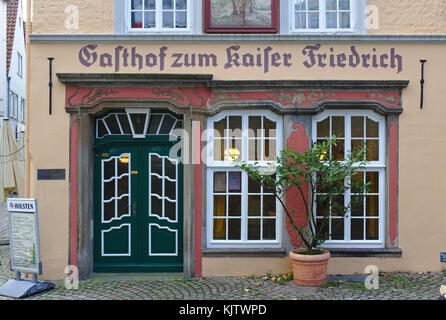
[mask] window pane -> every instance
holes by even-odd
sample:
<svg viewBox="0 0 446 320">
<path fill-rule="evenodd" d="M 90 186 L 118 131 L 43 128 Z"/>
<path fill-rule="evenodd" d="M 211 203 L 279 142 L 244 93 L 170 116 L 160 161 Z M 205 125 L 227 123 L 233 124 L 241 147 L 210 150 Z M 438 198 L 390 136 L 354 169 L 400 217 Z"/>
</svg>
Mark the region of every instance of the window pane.
<svg viewBox="0 0 446 320">
<path fill-rule="evenodd" d="M 308 25 L 309 29 L 318 29 L 319 27 L 319 13 L 317 12 L 311 12 L 308 14 L 308 18 L 309 22 Z"/>
<path fill-rule="evenodd" d="M 118 118 L 122 129 L 124 134 L 132 134 L 130 125 L 128 119 L 127 115 L 125 114 L 121 114 L 117 115 Z"/>
<path fill-rule="evenodd" d="M 361 149 L 364 142 L 364 140 L 353 140 L 352 138 L 351 143 L 351 147 L 352 151 L 357 151 Z"/>
<path fill-rule="evenodd" d="M 326 9 L 329 10 L 337 10 L 337 0 L 327 0 L 326 3 Z"/>
<path fill-rule="evenodd" d="M 142 28 L 142 12 L 132 12 L 131 17 L 131 24 L 132 28 Z"/>
<path fill-rule="evenodd" d="M 177 12 L 176 15 L 176 22 L 175 27 L 178 28 L 187 28 L 187 13 L 185 12 Z"/>
<path fill-rule="evenodd" d="M 377 140 L 368 140 L 366 141 L 367 149 L 366 160 L 369 161 L 379 161 L 379 141 Z"/>
<path fill-rule="evenodd" d="M 252 179 L 248 177 L 248 192 L 251 193 L 259 193 L 261 192 L 260 187 L 260 183 L 259 183 Z"/>
<path fill-rule="evenodd" d="M 267 161 L 275 161 L 277 157 L 276 150 L 276 140 L 265 140 L 264 151 L 265 152 L 264 156 L 264 160 Z"/>
<path fill-rule="evenodd" d="M 225 157 L 227 161 L 233 161 L 241 159 L 242 141 L 241 139 L 232 139 L 230 140 L 229 141 L 228 149 L 225 153 Z"/>
<path fill-rule="evenodd" d="M 114 114 L 109 115 L 106 119 L 104 119 L 112 135 L 113 134 L 120 134 L 121 132 L 116 118 Z"/>
<path fill-rule="evenodd" d="M 274 219 L 264 219 L 263 222 L 263 240 L 275 240 L 276 238 L 276 220 Z"/>
<path fill-rule="evenodd" d="M 248 142 L 248 160 L 251 161 L 260 161 L 261 159 L 261 146 L 262 140 L 260 139 L 249 139 Z"/>
<path fill-rule="evenodd" d="M 171 130 L 172 130 L 174 125 L 175 125 L 176 119 L 169 115 L 165 115 L 164 118 L 163 122 L 161 125 L 159 132 L 159 134 L 170 134 Z"/>
<path fill-rule="evenodd" d="M 152 115 L 150 118 L 148 130 L 148 134 L 157 134 L 162 118 L 162 116 L 160 115 Z"/>
<path fill-rule="evenodd" d="M 306 9 L 306 0 L 295 0 L 295 10 L 301 10 L 305 11 Z"/>
<path fill-rule="evenodd" d="M 366 240 L 378 240 L 379 238 L 379 219 L 367 219 L 366 232 L 367 233 L 366 236 L 367 236 Z"/>
<path fill-rule="evenodd" d="M 229 136 L 232 137 L 241 137 L 242 135 L 242 118 L 237 116 L 238 117 L 229 117 Z"/>
<path fill-rule="evenodd" d="M 218 195 L 214 196 L 214 216 L 217 217 L 222 217 L 226 216 L 226 196 L 221 196 Z"/>
<path fill-rule="evenodd" d="M 319 0 L 308 0 L 308 10 L 319 10 Z"/>
<path fill-rule="evenodd" d="M 276 122 L 272 121 L 265 117 L 264 118 L 264 136 L 268 138 L 269 137 L 276 137 Z"/>
<path fill-rule="evenodd" d="M 228 222 L 228 240 L 241 240 L 241 219 L 229 219 Z"/>
<path fill-rule="evenodd" d="M 258 195 L 251 195 L 249 196 L 248 197 L 248 216 L 253 216 L 258 217 L 260 216 L 261 206 L 261 197 Z"/>
<path fill-rule="evenodd" d="M 340 218 L 336 218 L 338 219 L 332 219 L 331 222 L 332 227 L 331 232 L 331 239 L 334 240 L 344 240 L 344 219 Z"/>
<path fill-rule="evenodd" d="M 320 122 L 317 123 L 317 137 L 323 138 L 330 137 L 330 117 L 329 117 L 324 120 Z"/>
<path fill-rule="evenodd" d="M 215 137 L 221 137 L 221 138 L 225 137 L 225 131 L 227 124 L 226 120 L 228 119 L 226 117 L 221 120 L 217 122 L 214 122 L 214 133 L 213 133 Z"/>
<path fill-rule="evenodd" d="M 217 193 L 225 193 L 226 191 L 226 181 L 227 173 L 225 172 L 215 172 L 214 175 L 214 192 Z"/>
<path fill-rule="evenodd" d="M 371 182 L 371 184 L 369 187 L 369 193 L 379 193 L 379 173 L 377 172 L 367 172 L 366 177 L 366 183 Z"/>
<path fill-rule="evenodd" d="M 329 200 L 321 196 L 317 196 L 316 201 L 316 213 L 317 217 L 324 217 L 328 215 L 329 205 Z"/>
<path fill-rule="evenodd" d="M 214 219 L 214 225 L 213 236 L 214 240 L 226 240 L 226 219 Z"/>
<path fill-rule="evenodd" d="M 339 10 L 350 10 L 350 0 L 339 0 Z"/>
<path fill-rule="evenodd" d="M 332 198 L 331 203 L 331 215 L 333 216 L 342 217 L 345 209 L 344 205 L 345 205 L 344 201 L 344 197 L 343 195 L 341 196 L 337 196 Z"/>
<path fill-rule="evenodd" d="M 316 222 L 316 226 L 317 230 L 320 230 L 320 234 L 323 235 L 324 239 L 328 240 L 329 236 L 329 220 L 327 219 L 317 219 Z"/>
<path fill-rule="evenodd" d="M 172 28 L 174 27 L 173 18 L 174 20 L 173 12 L 163 12 L 163 22 L 162 27 L 165 28 Z"/>
<path fill-rule="evenodd" d="M 240 172 L 229 172 L 228 177 L 228 191 L 230 192 L 239 193 L 241 192 L 242 184 L 241 180 L 242 176 L 242 173 Z"/>
<path fill-rule="evenodd" d="M 241 196 L 229 196 L 228 213 L 229 216 L 236 217 L 241 217 Z"/>
<path fill-rule="evenodd" d="M 333 145 L 333 151 L 332 149 L 333 154 L 333 158 L 338 161 L 342 161 L 345 160 L 345 144 L 344 140 L 337 140 L 336 142 L 336 146 Z"/>
<path fill-rule="evenodd" d="M 304 12 L 296 12 L 295 15 L 295 28 L 298 29 L 306 29 L 306 13 Z"/>
<path fill-rule="evenodd" d="M 366 196 L 366 215 L 369 217 L 378 217 L 379 215 L 379 196 L 375 195 L 371 195 L 373 196 Z"/>
<path fill-rule="evenodd" d="M 187 0 L 176 0 L 176 9 L 179 10 L 186 10 L 187 8 Z"/>
<path fill-rule="evenodd" d="M 370 138 L 378 138 L 379 136 L 379 123 L 367 118 L 367 137 Z"/>
<path fill-rule="evenodd" d="M 144 134 L 145 124 L 147 116 L 146 114 L 130 114 L 130 119 L 131 119 L 135 135 L 136 134 Z"/>
<path fill-rule="evenodd" d="M 276 201 L 275 196 L 263 196 L 263 216 L 270 217 L 276 216 Z"/>
<path fill-rule="evenodd" d="M 260 224 L 261 220 L 259 219 L 248 219 L 248 240 L 260 240 Z"/>
<path fill-rule="evenodd" d="M 351 120 L 351 131 L 352 137 L 363 138 L 364 136 L 364 117 L 352 117 Z"/>
<path fill-rule="evenodd" d="M 364 199 L 361 197 L 357 197 L 356 199 L 352 199 L 351 210 L 351 216 L 356 217 L 363 217 L 364 215 Z M 352 197 L 354 197 L 353 195 Z"/>
<path fill-rule="evenodd" d="M 217 161 L 224 161 L 224 160 L 225 140 L 221 139 L 215 139 L 214 142 L 214 160 Z"/>
<path fill-rule="evenodd" d="M 142 0 L 132 0 L 131 3 L 132 4 L 131 7 L 132 10 L 142 10 Z"/>
<path fill-rule="evenodd" d="M 337 28 L 337 13 L 335 12 L 327 12 L 326 16 L 326 20 L 327 28 Z"/>
<path fill-rule="evenodd" d="M 348 12 L 340 12 L 339 17 L 339 28 L 344 29 L 349 29 L 350 27 L 350 13 Z"/>
<path fill-rule="evenodd" d="M 163 0 L 163 10 L 172 10 L 173 8 L 173 0 Z"/>
<path fill-rule="evenodd" d="M 362 219 L 352 219 L 351 222 L 351 239 L 354 240 L 364 240 L 364 220 Z"/>
<path fill-rule="evenodd" d="M 337 117 L 332 117 L 332 135 L 334 135 L 339 138 L 344 138 L 345 136 L 345 124 L 344 117 L 343 117 L 335 116 Z"/>
<path fill-rule="evenodd" d="M 154 28 L 155 26 L 155 12 L 145 12 L 144 15 L 144 28 Z"/>
<path fill-rule="evenodd" d="M 255 137 L 260 138 L 261 136 L 261 131 L 262 127 L 261 122 L 262 117 L 249 117 L 249 137 Z"/>
<path fill-rule="evenodd" d="M 145 0 L 144 3 L 144 10 L 155 10 L 156 6 L 156 0 Z"/>
</svg>

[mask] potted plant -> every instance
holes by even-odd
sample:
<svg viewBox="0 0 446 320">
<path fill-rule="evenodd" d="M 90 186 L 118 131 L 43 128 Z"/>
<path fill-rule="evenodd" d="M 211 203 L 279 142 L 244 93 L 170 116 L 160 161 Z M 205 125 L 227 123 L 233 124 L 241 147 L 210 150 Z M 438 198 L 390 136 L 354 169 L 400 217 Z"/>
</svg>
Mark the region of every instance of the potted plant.
<svg viewBox="0 0 446 320">
<path fill-rule="evenodd" d="M 282 206 L 291 225 L 305 246 L 304 248 L 292 250 L 289 255 L 293 265 L 294 281 L 297 285 L 312 286 L 319 286 L 326 282 L 327 266 L 330 255 L 329 251 L 321 248 L 324 242 L 330 239 L 336 228 L 332 228 L 329 233 L 329 225 L 330 217 L 334 215 L 344 218 L 348 215 L 352 207 L 362 201 L 370 183 L 364 183 L 362 176 L 358 173 L 362 170 L 365 163 L 366 147 L 365 143 L 359 148 L 355 149 L 341 161 L 336 160 L 333 153 L 338 143 L 336 136 L 321 142 L 315 143 L 304 152 L 300 153 L 289 148 L 282 151 L 276 162 L 268 167 L 261 166 L 257 163 L 251 163 L 235 161 L 236 165 L 246 172 L 250 178 L 260 184 L 277 198 Z M 295 210 L 287 207 L 284 198 L 287 192 L 292 188 L 296 188 L 305 206 L 305 214 L 309 224 L 305 227 L 298 225 L 293 218 Z M 350 203 L 345 203 L 343 195 L 350 190 L 352 194 Z"/>
</svg>

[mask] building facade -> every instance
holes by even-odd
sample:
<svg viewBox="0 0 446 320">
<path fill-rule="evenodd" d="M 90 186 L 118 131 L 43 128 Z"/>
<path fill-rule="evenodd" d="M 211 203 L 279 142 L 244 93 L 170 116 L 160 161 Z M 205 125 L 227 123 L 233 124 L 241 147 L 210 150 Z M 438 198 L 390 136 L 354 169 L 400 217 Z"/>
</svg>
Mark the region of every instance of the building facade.
<svg viewBox="0 0 446 320">
<path fill-rule="evenodd" d="M 373 0 L 297 0 L 209 1 L 111 0 L 69 2 L 33 1 L 33 29 L 30 38 L 30 109 L 28 161 L 29 196 L 38 198 L 44 279 L 63 279 L 66 265 L 77 265 L 81 279 L 98 272 L 182 272 L 188 276 L 224 276 L 290 272 L 289 250 L 302 245 L 274 196 L 251 182 L 231 161 L 233 154 L 245 161 L 271 164 L 286 146 L 302 152 L 313 142 L 336 134 L 341 142 L 332 154 L 341 162 L 356 145 L 365 142 L 369 149 L 362 178 L 372 184 L 362 206 L 345 218 L 332 217 L 328 228 L 335 230 L 324 246 L 332 252 L 328 273 L 335 274 L 361 273 L 371 264 L 384 271 L 438 271 L 444 269 L 439 253 L 446 251 L 444 200 L 446 169 L 441 163 L 443 132 L 442 74 L 445 70 L 446 3 L 439 0 L 405 2 Z M 298 193 L 291 189 L 284 200 L 301 226 L 308 225 Z M 353 194 L 344 194 L 341 201 L 349 202 Z M 424 77 L 423 92 L 419 81 Z"/>
<path fill-rule="evenodd" d="M 2 71 L 0 82 L 0 119 L 9 118 L 17 139 L 19 132 L 24 132 L 26 97 L 26 58 L 25 33 L 22 0 L 8 0 L 6 1 L 1 1 L 0 8 L 0 49 L 2 53 L 1 58 L 0 67 Z"/>
</svg>

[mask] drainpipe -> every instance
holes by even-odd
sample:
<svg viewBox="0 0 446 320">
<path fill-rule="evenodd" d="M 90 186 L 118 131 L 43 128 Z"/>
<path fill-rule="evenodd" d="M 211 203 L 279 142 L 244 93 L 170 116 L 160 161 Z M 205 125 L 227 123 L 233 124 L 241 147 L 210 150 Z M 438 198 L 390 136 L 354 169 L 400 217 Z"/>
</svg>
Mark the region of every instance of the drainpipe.
<svg viewBox="0 0 446 320">
<path fill-rule="evenodd" d="M 30 197 L 30 178 L 31 174 L 30 155 L 29 143 L 30 125 L 30 108 L 31 104 L 30 95 L 30 47 L 31 19 L 31 0 L 26 0 L 27 10 L 26 36 L 26 87 L 25 124 L 25 187 L 25 197 L 28 198 Z"/>
<path fill-rule="evenodd" d="M 9 119 L 10 109 L 10 87 L 11 77 L 8 76 L 7 79 L 7 105 L 6 112 L 7 110 L 6 117 L 4 118 Z"/>
</svg>

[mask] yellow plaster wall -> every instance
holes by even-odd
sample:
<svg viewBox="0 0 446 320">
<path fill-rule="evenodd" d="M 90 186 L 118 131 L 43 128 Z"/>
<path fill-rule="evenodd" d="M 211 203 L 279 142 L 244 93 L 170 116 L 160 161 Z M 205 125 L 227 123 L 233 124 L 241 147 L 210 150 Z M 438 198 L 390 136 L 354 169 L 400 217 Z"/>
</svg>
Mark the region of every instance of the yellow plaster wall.
<svg viewBox="0 0 446 320">
<path fill-rule="evenodd" d="M 384 271 L 439 271 L 446 266 L 440 263 L 440 252 L 446 251 L 446 199 L 444 195 L 446 188 L 446 164 L 443 160 L 446 156 L 446 136 L 444 122 L 446 118 L 446 108 L 444 100 L 444 76 L 446 69 L 444 45 L 433 45 L 401 44 L 357 45 L 358 50 L 369 53 L 375 47 L 377 52 L 387 52 L 394 47 L 404 60 L 403 71 L 398 74 L 392 69 L 387 70 L 368 68 L 318 68 L 308 69 L 303 67 L 301 53 L 304 45 L 289 43 L 271 43 L 272 48 L 280 52 L 294 52 L 293 67 L 273 69 L 266 75 L 261 68 L 248 69 L 244 68 L 224 69 L 221 62 L 217 67 L 203 68 L 173 68 L 167 64 L 164 73 L 213 73 L 216 80 L 263 80 L 268 79 L 321 80 L 410 80 L 409 87 L 403 90 L 403 103 L 404 111 L 400 117 L 399 128 L 399 234 L 399 245 L 403 252 L 403 258 L 371 259 L 332 258 L 329 267 L 329 273 L 346 273 L 363 272 L 366 265 L 372 264 Z M 42 256 L 44 263 L 44 276 L 51 279 L 63 277 L 63 271 L 68 259 L 69 180 L 62 182 L 36 182 L 36 168 L 65 168 L 69 173 L 69 116 L 65 111 L 64 86 L 55 78 L 54 97 L 54 112 L 52 116 L 48 116 L 48 61 L 47 56 L 55 56 L 54 73 L 85 73 L 114 72 L 114 68 L 101 68 L 97 63 L 89 68 L 80 64 L 78 58 L 81 44 L 32 44 L 31 51 L 30 148 L 32 159 L 31 191 L 38 197 L 41 221 Z M 288 259 L 230 258 L 221 259 L 203 258 L 203 272 L 205 276 L 251 274 L 277 270 L 281 272 L 287 268 Z M 168 54 L 176 52 L 215 53 L 222 61 L 226 59 L 226 49 L 232 44 L 195 44 L 191 46 L 168 43 Z M 424 110 L 419 109 L 420 93 L 420 62 L 421 58 L 427 58 Z M 142 53 L 159 52 L 160 44 L 137 44 L 137 50 Z M 351 46 L 344 44 L 323 44 L 324 51 L 333 46 L 336 52 L 347 52 Z M 241 44 L 243 52 L 257 52 L 257 48 L 265 48 L 266 44 Z M 117 44 L 100 44 L 97 53 L 112 53 Z M 127 73 L 137 73 L 137 69 L 130 66 L 119 71 Z M 144 70 L 140 71 L 159 73 L 159 70 Z M 133 44 L 121 44 L 130 48 Z"/>
<path fill-rule="evenodd" d="M 110 34 L 114 33 L 114 0 L 79 0 L 75 1 L 67 0 L 37 0 L 33 2 L 33 12 L 32 33 L 85 33 Z M 78 24 L 78 28 L 66 27 L 66 20 L 69 27 L 71 24 L 72 13 L 70 5 L 77 7 Z"/>
<path fill-rule="evenodd" d="M 68 229 L 69 223 L 68 219 L 69 201 L 69 115 L 64 111 L 65 99 L 64 87 L 59 81 L 54 81 L 53 88 L 53 113 L 49 116 L 48 85 L 48 64 L 46 47 L 33 45 L 32 51 L 30 76 L 31 88 L 29 104 L 30 108 L 30 118 L 29 122 L 31 166 L 31 182 L 30 187 L 31 197 L 38 198 L 40 236 L 43 271 L 42 278 L 52 280 L 65 278 L 64 270 L 68 263 Z M 62 181 L 37 181 L 37 169 L 66 169 L 66 179 Z M 54 61 L 54 73 L 59 72 L 62 66 Z"/>
<path fill-rule="evenodd" d="M 378 7 L 379 17 L 379 29 L 369 29 L 370 34 L 446 34 L 446 2 L 443 0 L 399 0 L 395 1 L 383 0 L 368 0 L 368 5 L 372 5 Z"/>
</svg>

